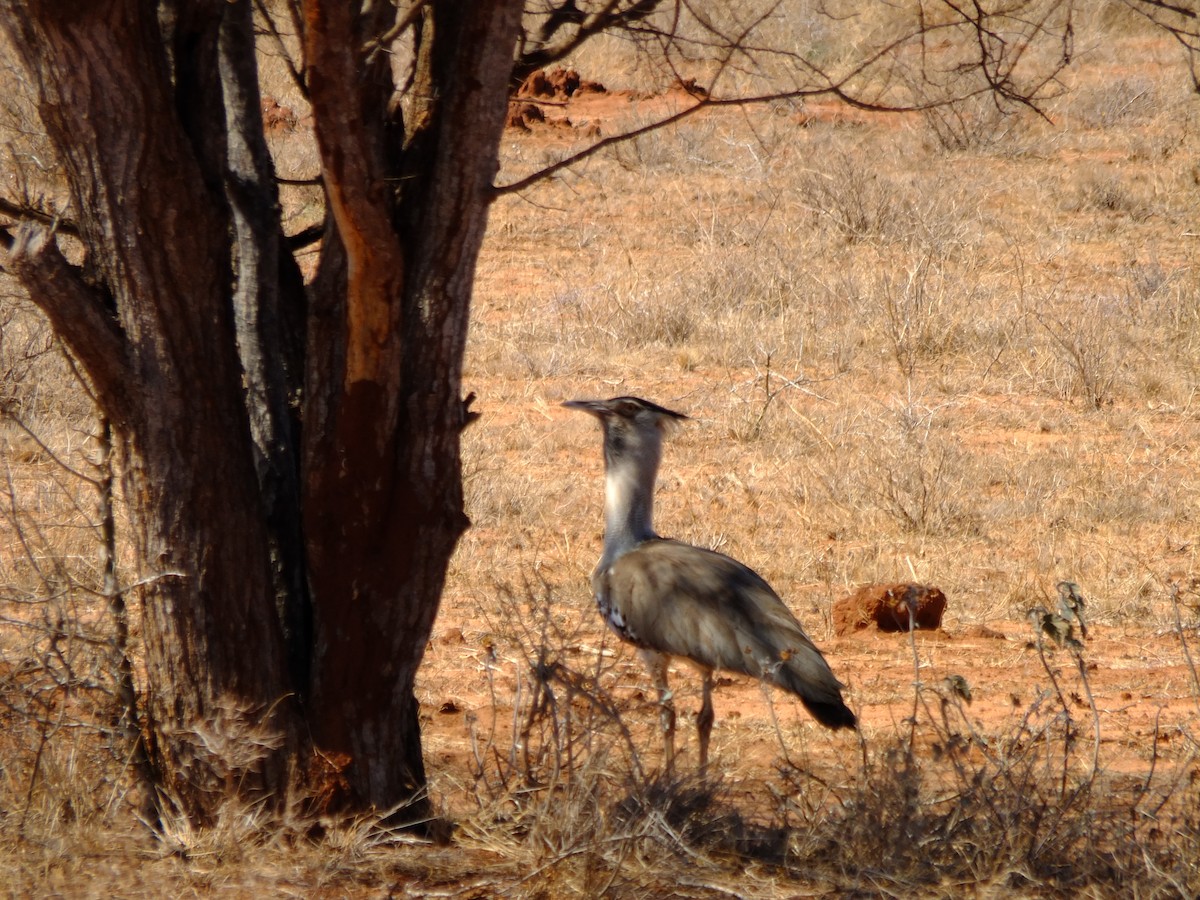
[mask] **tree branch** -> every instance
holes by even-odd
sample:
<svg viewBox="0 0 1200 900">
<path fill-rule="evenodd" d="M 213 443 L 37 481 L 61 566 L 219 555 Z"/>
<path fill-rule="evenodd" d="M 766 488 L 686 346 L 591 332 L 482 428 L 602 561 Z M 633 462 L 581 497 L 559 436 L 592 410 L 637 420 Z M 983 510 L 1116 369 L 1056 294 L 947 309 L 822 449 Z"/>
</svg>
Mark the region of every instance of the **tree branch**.
<svg viewBox="0 0 1200 900">
<path fill-rule="evenodd" d="M 1166 2 L 1166 0 L 1124 0 L 1127 7 L 1167 33 L 1177 41 L 1187 54 L 1194 92 L 1200 93 L 1200 71 L 1198 71 L 1198 59 L 1200 59 L 1200 26 L 1196 21 L 1200 16 L 1195 9 L 1176 3 Z"/>
<path fill-rule="evenodd" d="M 130 410 L 128 390 L 133 375 L 127 360 L 125 335 L 110 313 L 103 297 L 85 283 L 78 269 L 72 266 L 61 253 L 50 229 L 38 223 L 26 222 L 20 226 L 9 248 L 2 267 L 17 278 L 85 369 L 92 381 L 100 405 L 115 423 L 127 423 Z"/>
<path fill-rule="evenodd" d="M 286 44 L 284 37 L 277 27 L 273 14 L 264 0 L 254 0 L 254 5 L 280 55 L 284 61 L 292 80 L 302 97 L 308 100 L 308 93 L 305 69 L 303 58 L 299 64 L 294 60 Z M 294 26 L 303 44 L 303 35 L 301 23 L 291 2 L 286 5 L 292 16 Z"/>
<path fill-rule="evenodd" d="M 1164 10 L 1177 14 L 1184 18 L 1191 19 L 1196 19 L 1198 16 L 1196 11 L 1187 7 L 1178 4 L 1165 2 L 1162 0 L 1139 0 L 1141 5 L 1147 6 Z"/>
<path fill-rule="evenodd" d="M 691 94 L 696 101 L 694 105 L 638 128 L 599 140 L 594 144 L 551 165 L 516 181 L 493 187 L 493 198 L 521 191 L 542 180 L 591 156 L 606 147 L 621 143 L 679 122 L 705 109 L 734 106 L 748 106 L 784 100 L 791 100 L 820 96 L 832 96 L 852 107 L 866 111 L 895 113 L 924 111 L 947 105 L 950 101 L 895 106 L 870 103 L 854 97 L 840 87 L 822 87 L 809 89 L 721 99 Z M 989 90 L 981 90 L 974 93 L 987 93 Z"/>
<path fill-rule="evenodd" d="M 17 204 L 0 196 L 0 214 L 21 221 L 34 221 L 51 228 L 57 232 L 75 237 L 79 237 L 79 229 L 76 223 L 58 216 L 26 205 Z"/>
<path fill-rule="evenodd" d="M 536 43 L 542 45 L 537 49 L 520 53 L 514 69 L 513 81 L 521 81 L 533 71 L 558 61 L 573 52 L 591 37 L 606 31 L 623 28 L 647 18 L 658 9 L 663 0 L 637 0 L 624 10 L 620 9 L 621 0 L 610 0 L 599 10 L 589 15 L 578 9 L 574 0 L 564 0 L 542 23 Z M 576 25 L 574 33 L 562 39 L 555 46 L 546 46 L 558 31 L 568 24 Z M 526 41 L 522 35 L 522 46 Z"/>
<path fill-rule="evenodd" d="M 323 220 L 318 223 L 310 226 L 290 235 L 284 235 L 287 249 L 293 253 L 318 243 L 324 236 L 327 223 Z"/>
<path fill-rule="evenodd" d="M 404 32 L 415 23 L 430 0 L 415 0 L 409 8 L 397 17 L 396 22 L 383 33 L 368 40 L 362 49 L 363 56 L 369 64 L 378 53 L 384 50 Z"/>
<path fill-rule="evenodd" d="M 608 0 L 599 11 L 584 18 L 572 0 L 561 0 L 549 13 L 540 35 L 546 41 L 567 24 L 576 26 L 569 40 L 572 49 L 597 30 L 622 30 L 635 39 L 658 41 L 663 61 L 679 83 L 687 83 L 677 63 L 692 63 L 699 57 L 715 64 L 706 92 L 692 92 L 697 103 L 660 120 L 602 140 L 539 171 L 493 189 L 495 196 L 519 191 L 581 161 L 604 148 L 679 122 L 703 109 L 724 106 L 741 106 L 822 96 L 836 98 L 851 107 L 874 112 L 920 112 L 950 106 L 988 93 L 1001 103 L 1023 106 L 1045 118 L 1039 103 L 1071 58 L 1072 29 L 1069 4 L 1059 0 L 1048 0 L 1042 5 L 1018 1 L 995 12 L 969 0 L 941 0 L 950 17 L 928 19 L 919 5 L 917 20 L 908 29 L 864 50 L 852 64 L 837 74 L 822 68 L 793 46 L 759 46 L 753 37 L 780 14 L 778 3 L 771 3 L 742 22 L 722 23 L 711 7 L 688 0 L 678 0 L 672 23 L 642 22 L 658 5 L 644 0 L 621 10 L 619 0 Z M 794 88 L 721 97 L 717 86 L 732 73 L 741 72 L 757 79 L 764 77 L 763 61 L 769 58 L 793 67 Z M 943 45 L 952 48 L 966 40 L 974 49 L 972 58 L 950 69 L 955 87 L 948 89 L 941 79 L 930 80 L 929 37 L 944 35 Z M 897 68 L 904 71 L 904 52 L 915 44 L 920 51 L 919 72 L 938 92 L 932 97 L 910 94 L 896 100 L 887 99 Z M 1056 62 L 1042 66 L 1022 63 L 1037 39 L 1061 39 L 1062 51 Z M 544 59 L 537 50 L 519 54 L 516 72 L 528 61 Z M 701 32 L 698 36 L 681 25 L 681 10 Z M 1055 24 L 1051 19 L 1065 15 L 1065 21 Z"/>
</svg>

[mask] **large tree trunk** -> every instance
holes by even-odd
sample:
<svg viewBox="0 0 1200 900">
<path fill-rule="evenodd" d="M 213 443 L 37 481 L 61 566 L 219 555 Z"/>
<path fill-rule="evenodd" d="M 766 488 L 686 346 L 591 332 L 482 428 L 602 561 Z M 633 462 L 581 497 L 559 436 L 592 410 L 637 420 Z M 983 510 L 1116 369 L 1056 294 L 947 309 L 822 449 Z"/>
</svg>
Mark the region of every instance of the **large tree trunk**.
<svg viewBox="0 0 1200 900">
<path fill-rule="evenodd" d="M 272 600 L 271 567 L 243 394 L 230 293 L 229 221 L 212 176 L 182 125 L 175 94 L 206 63 L 199 43 L 193 59 L 176 47 L 174 87 L 164 59 L 156 11 L 136 0 L 65 6 L 56 2 L 6 3 L 7 26 L 35 79 L 42 119 L 67 171 L 72 201 L 88 256 L 84 276 L 70 268 L 47 233 L 27 227 L 10 254 L 9 268 L 23 280 L 90 374 L 125 447 L 124 489 L 129 505 L 145 646 L 145 705 L 152 758 L 167 799 L 202 822 L 231 782 L 252 790 L 274 791 L 284 786 L 288 758 L 279 748 L 294 748 L 295 725 L 290 706 L 278 702 L 290 692 L 282 635 Z M 228 737 L 224 747 L 212 744 L 214 722 Z M 253 731 L 258 749 L 246 752 Z"/>
<path fill-rule="evenodd" d="M 225 191 L 233 224 L 236 279 L 233 298 L 239 350 L 245 376 L 247 413 L 256 451 L 256 466 L 270 545 L 276 607 L 283 630 L 292 685 L 301 699 L 307 696 L 311 672 L 312 629 L 301 503 L 299 398 L 304 374 L 305 289 L 298 265 L 285 246 L 274 167 L 264 138 L 250 0 L 221 3 L 224 13 L 219 24 L 219 92 L 224 98 L 227 144 L 224 158 L 213 163 L 226 168 Z"/>
<path fill-rule="evenodd" d="M 284 250 L 273 176 L 258 116 L 248 0 L 171 0 L 158 8 L 133 0 L 107 0 L 68 10 L 52 0 L 0 0 L 13 41 L 35 81 L 42 118 L 65 166 L 88 263 L 79 270 L 65 260 L 49 230 L 24 227 L 6 260 L 88 371 L 126 451 L 124 475 L 144 625 L 148 745 L 167 796 L 199 822 L 209 818 L 229 789 L 283 794 L 291 776 L 304 782 L 326 809 L 396 811 L 396 821 L 420 819 L 428 813 L 414 682 L 436 614 L 450 557 L 465 526 L 458 445 L 469 415 L 461 396 L 461 373 L 474 271 L 490 201 L 521 4 L 438 2 L 421 7 L 416 71 L 405 121 L 394 93 L 389 53 L 370 49 L 397 14 L 393 4 L 311 0 L 304 5 L 307 75 L 329 205 L 321 262 L 305 305 L 294 260 Z"/>
<path fill-rule="evenodd" d="M 306 516 L 316 638 L 311 716 L 313 738 L 321 752 L 344 763 L 348 801 L 386 810 L 405 803 L 404 817 L 419 818 L 427 812 L 414 681 L 436 614 L 450 556 L 467 522 L 463 512 L 459 441 L 469 415 L 460 397 L 461 371 L 476 258 L 482 241 L 505 109 L 506 88 L 521 5 L 512 1 L 490 4 L 438 4 L 425 10 L 415 97 L 436 98 L 411 106 L 406 131 L 392 100 L 385 53 L 362 73 L 360 26 L 338 0 L 305 2 L 309 83 L 329 204 L 339 239 L 329 241 L 313 307 L 324 310 L 310 345 L 306 418 Z M 359 78 L 388 88 L 358 93 L 361 105 L 346 102 Z"/>
</svg>

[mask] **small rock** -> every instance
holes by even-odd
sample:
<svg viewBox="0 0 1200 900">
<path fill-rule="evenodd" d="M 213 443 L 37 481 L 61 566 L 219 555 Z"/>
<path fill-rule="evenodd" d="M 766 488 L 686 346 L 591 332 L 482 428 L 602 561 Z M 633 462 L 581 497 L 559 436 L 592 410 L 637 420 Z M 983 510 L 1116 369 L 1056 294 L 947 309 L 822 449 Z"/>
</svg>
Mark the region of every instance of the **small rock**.
<svg viewBox="0 0 1200 900">
<path fill-rule="evenodd" d="M 910 630 L 910 624 L 917 629 L 932 630 L 940 628 L 946 602 L 944 593 L 936 587 L 914 584 L 897 583 L 867 585 L 835 603 L 832 610 L 835 634 L 847 635 L 874 625 L 878 630 L 886 632 L 904 632 Z"/>
</svg>

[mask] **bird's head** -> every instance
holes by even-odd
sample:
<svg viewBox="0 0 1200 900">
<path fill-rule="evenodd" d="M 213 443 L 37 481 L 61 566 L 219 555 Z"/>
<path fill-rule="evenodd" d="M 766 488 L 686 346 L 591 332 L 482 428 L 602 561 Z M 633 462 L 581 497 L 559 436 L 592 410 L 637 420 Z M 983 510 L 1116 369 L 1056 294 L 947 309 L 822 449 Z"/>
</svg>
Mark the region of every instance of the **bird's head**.
<svg viewBox="0 0 1200 900">
<path fill-rule="evenodd" d="M 598 417 L 603 428 L 606 464 L 611 467 L 630 462 L 636 466 L 649 464 L 656 468 L 661 454 L 662 435 L 670 426 L 687 419 L 686 415 L 673 411 L 641 398 L 625 396 L 604 400 L 572 400 L 562 403 L 564 407 L 583 411 Z"/>
</svg>

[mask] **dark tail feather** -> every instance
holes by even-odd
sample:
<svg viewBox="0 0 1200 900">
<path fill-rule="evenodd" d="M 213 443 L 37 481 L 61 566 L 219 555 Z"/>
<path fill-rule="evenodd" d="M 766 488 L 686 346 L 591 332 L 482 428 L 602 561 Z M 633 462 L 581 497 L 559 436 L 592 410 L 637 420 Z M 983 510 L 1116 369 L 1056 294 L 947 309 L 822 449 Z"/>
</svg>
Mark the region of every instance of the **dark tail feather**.
<svg viewBox="0 0 1200 900">
<path fill-rule="evenodd" d="M 824 658 L 816 648 L 810 646 L 808 653 L 793 653 L 778 670 L 775 682 L 796 695 L 819 723 L 832 729 L 853 728 L 857 726 L 857 718 L 842 699 L 841 692 L 844 687 L 833 674 Z"/>
<path fill-rule="evenodd" d="M 839 697 L 835 702 L 812 700 L 801 697 L 801 701 L 817 721 L 823 725 L 832 729 L 853 728 L 857 726 L 857 720 L 855 715 Z"/>
</svg>

